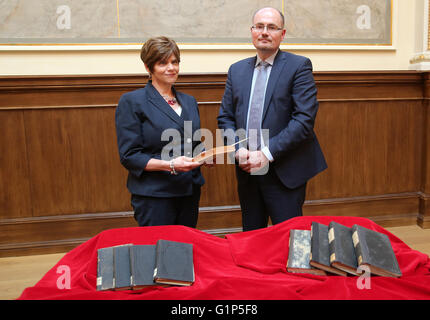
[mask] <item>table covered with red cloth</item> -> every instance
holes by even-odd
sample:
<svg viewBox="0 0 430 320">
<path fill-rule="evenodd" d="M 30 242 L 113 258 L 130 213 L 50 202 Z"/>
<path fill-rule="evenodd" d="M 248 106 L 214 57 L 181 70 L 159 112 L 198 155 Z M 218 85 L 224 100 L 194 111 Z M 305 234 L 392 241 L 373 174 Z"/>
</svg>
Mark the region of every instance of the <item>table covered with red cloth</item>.
<svg viewBox="0 0 430 320">
<path fill-rule="evenodd" d="M 430 261 L 427 255 L 411 249 L 400 239 L 370 220 L 357 217 L 328 217 L 307 216 L 294 218 L 280 224 L 263 229 L 227 235 L 223 239 L 195 229 L 181 226 L 164 226 L 111 229 L 102 232 L 69 252 L 33 286 L 25 289 L 18 299 L 98 299 L 193 300 L 234 300 L 335 299 L 430 299 Z M 332 220 L 349 227 L 355 224 L 387 234 L 391 242 L 403 275 L 399 278 L 371 276 L 370 289 L 357 287 L 357 276 L 344 277 L 332 275 L 326 276 L 289 273 L 286 270 L 289 246 L 289 234 L 291 229 L 301 229 L 310 230 L 312 221 L 328 225 Z M 169 287 L 153 286 L 139 290 L 113 291 L 96 291 L 97 263 L 97 249 L 121 244 L 132 243 L 136 245 L 147 244 L 154 244 L 160 239 L 192 243 L 194 251 L 195 282 L 192 286 L 186 287 L 173 286 Z M 63 288 L 56 283 L 64 269 L 60 266 L 67 266 L 70 271 L 70 288 Z"/>
</svg>

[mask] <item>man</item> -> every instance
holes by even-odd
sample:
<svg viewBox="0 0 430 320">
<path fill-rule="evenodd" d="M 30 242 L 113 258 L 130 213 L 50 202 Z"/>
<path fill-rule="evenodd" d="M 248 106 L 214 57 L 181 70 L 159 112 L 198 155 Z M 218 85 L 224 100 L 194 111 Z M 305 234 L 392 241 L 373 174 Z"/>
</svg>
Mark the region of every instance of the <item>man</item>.
<svg viewBox="0 0 430 320">
<path fill-rule="evenodd" d="M 238 191 L 242 213 L 242 222 L 244 231 L 267 227 L 269 216 L 274 225 L 293 217 L 302 215 L 302 208 L 305 198 L 307 181 L 327 167 L 323 154 L 313 129 L 318 107 L 317 92 L 312 72 L 312 64 L 308 58 L 281 51 L 279 47 L 285 36 L 284 18 L 281 12 L 273 8 L 262 8 L 254 14 L 251 30 L 253 44 L 257 50 L 257 56 L 239 61 L 230 67 L 218 119 L 218 126 L 226 132 L 246 130 L 248 144 L 239 148 L 236 153 L 236 171 L 238 183 Z"/>
</svg>

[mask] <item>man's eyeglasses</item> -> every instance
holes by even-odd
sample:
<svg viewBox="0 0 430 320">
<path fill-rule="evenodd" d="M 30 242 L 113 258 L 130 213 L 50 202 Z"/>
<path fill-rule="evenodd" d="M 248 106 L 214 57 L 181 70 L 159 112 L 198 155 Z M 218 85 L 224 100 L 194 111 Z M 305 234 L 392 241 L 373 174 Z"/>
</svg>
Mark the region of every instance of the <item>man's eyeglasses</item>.
<svg viewBox="0 0 430 320">
<path fill-rule="evenodd" d="M 277 27 L 279 26 L 273 25 L 268 25 L 259 24 L 251 26 L 251 30 L 256 32 L 260 33 L 264 32 L 265 28 L 269 33 L 275 33 L 275 32 L 283 30 L 284 29 Z"/>
</svg>

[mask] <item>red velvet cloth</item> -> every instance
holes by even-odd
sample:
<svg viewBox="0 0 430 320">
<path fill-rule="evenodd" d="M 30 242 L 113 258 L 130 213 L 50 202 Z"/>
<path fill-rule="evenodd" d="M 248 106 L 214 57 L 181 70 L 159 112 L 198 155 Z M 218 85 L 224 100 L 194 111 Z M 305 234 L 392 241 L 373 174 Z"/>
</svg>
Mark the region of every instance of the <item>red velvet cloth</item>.
<svg viewBox="0 0 430 320">
<path fill-rule="evenodd" d="M 224 238 L 219 238 L 197 230 L 181 226 L 141 227 L 106 230 L 69 252 L 34 286 L 25 289 L 19 299 L 113 299 L 214 300 L 321 299 L 430 299 L 430 261 L 428 256 L 412 249 L 398 238 L 370 220 L 357 217 L 325 217 L 308 216 L 291 219 L 278 225 L 259 230 L 228 235 Z M 294 229 L 310 229 L 312 220 L 328 225 L 330 221 L 336 221 L 349 227 L 355 224 L 387 234 L 390 239 L 403 275 L 399 278 L 371 276 L 371 289 L 358 289 L 356 276 L 318 276 L 306 274 L 293 274 L 286 271 L 289 243 L 289 230 Z M 194 247 L 195 283 L 189 287 L 162 287 L 156 286 L 134 291 L 96 291 L 97 249 L 126 243 L 141 244 L 155 244 L 158 239 L 163 239 L 191 243 Z M 71 284 L 70 289 L 59 289 L 56 283 L 61 274 L 61 265 L 70 267 Z"/>
</svg>

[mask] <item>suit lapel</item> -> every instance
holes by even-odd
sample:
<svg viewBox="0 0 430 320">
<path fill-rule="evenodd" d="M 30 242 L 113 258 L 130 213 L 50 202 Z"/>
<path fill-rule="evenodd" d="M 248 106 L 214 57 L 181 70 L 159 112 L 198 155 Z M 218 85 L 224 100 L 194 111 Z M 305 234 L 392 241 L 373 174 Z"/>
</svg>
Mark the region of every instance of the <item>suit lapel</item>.
<svg viewBox="0 0 430 320">
<path fill-rule="evenodd" d="M 242 91 L 243 95 L 244 107 L 245 111 L 241 113 L 242 117 L 240 120 L 241 125 L 238 127 L 242 128 L 246 128 L 247 117 L 249 104 L 250 94 L 251 96 L 252 83 L 253 75 L 255 67 L 255 65 L 257 57 L 255 56 L 254 58 L 250 58 L 247 65 L 246 66 L 243 77 L 244 81 L 243 82 L 244 88 Z"/>
<path fill-rule="evenodd" d="M 265 116 L 267 112 L 268 106 L 272 97 L 275 87 L 276 89 L 276 84 L 284 67 L 286 58 L 285 57 L 285 56 L 281 50 L 280 49 L 278 53 L 276 56 L 271 70 L 270 75 L 267 86 L 265 95 L 264 110 L 263 108 L 262 121 L 263 121 Z"/>
<path fill-rule="evenodd" d="M 166 115 L 173 121 L 179 125 L 182 130 L 184 126 L 183 120 L 172 108 L 164 99 L 159 93 L 153 86 L 150 82 L 147 85 L 150 96 L 149 101 L 157 108 Z M 182 108 L 184 108 L 183 105 Z"/>
</svg>

